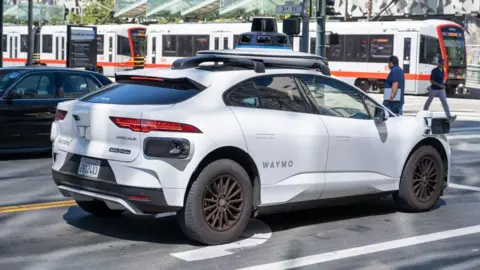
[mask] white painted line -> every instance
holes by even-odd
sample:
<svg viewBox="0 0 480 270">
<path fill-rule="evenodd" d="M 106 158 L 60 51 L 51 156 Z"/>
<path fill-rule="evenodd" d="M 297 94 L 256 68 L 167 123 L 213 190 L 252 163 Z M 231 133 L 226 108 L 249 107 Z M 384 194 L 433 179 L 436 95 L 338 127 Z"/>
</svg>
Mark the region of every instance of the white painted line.
<svg viewBox="0 0 480 270">
<path fill-rule="evenodd" d="M 256 246 L 260 245 L 266 242 L 272 235 L 271 229 L 268 225 L 258 220 L 253 219 L 249 224 L 246 230 L 242 235 L 245 239 L 241 240 L 231 243 L 222 245 L 210 246 L 192 250 L 188 251 L 170 254 L 171 255 L 180 259 L 187 261 L 193 261 L 202 260 L 231 255 L 242 250 L 252 248 Z M 247 238 L 245 238 L 245 235 L 251 235 Z"/>
<path fill-rule="evenodd" d="M 277 270 L 282 269 L 289 269 L 322 263 L 352 257 L 385 251 L 405 247 L 431 242 L 467 235 L 480 233 L 480 225 L 468 227 L 423 235 L 406 238 L 358 247 L 347 249 L 324 253 L 287 260 L 240 269 L 241 270 L 252 270 L 273 269 Z"/>
<path fill-rule="evenodd" d="M 465 127 L 463 128 L 451 128 L 450 131 L 453 132 L 471 131 L 480 131 L 480 127 Z"/>
<path fill-rule="evenodd" d="M 448 140 L 452 140 L 467 139 L 476 139 L 480 138 L 480 134 L 473 134 L 457 135 L 450 135 L 451 133 L 447 135 Z"/>
<path fill-rule="evenodd" d="M 462 189 L 476 191 L 480 192 L 480 187 L 477 187 L 464 185 L 452 183 L 449 183 L 448 186 L 450 188 Z"/>
</svg>

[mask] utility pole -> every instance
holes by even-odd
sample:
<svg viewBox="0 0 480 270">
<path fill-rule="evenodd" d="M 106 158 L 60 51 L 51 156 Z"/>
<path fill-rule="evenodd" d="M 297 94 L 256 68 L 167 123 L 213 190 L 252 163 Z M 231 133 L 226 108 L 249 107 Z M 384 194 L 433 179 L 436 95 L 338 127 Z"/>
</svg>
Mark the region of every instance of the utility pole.
<svg viewBox="0 0 480 270">
<path fill-rule="evenodd" d="M 344 20 L 347 21 L 348 19 L 348 0 L 345 0 L 345 11 Z M 372 0 L 368 0 L 370 1 Z"/>
<path fill-rule="evenodd" d="M 316 20 L 317 24 L 316 39 L 316 47 L 315 54 L 321 56 L 325 57 L 326 52 L 325 43 L 325 31 L 326 9 L 326 0 L 316 0 L 317 9 L 316 10 Z"/>
<path fill-rule="evenodd" d="M 4 6 L 4 2 L 5 1 L 1 0 L 0 11 L 0 35 L 2 38 L 2 43 L 0 43 L 0 67 L 3 67 L 3 32 L 3 17 L 4 9 L 3 11 Z"/>
<path fill-rule="evenodd" d="M 372 5 L 372 0 L 368 0 L 367 3 L 367 21 L 370 21 L 371 19 L 372 12 L 372 8 L 373 4 Z"/>
<path fill-rule="evenodd" d="M 33 0 L 28 0 L 28 42 L 27 46 L 28 50 L 27 57 L 27 61 L 26 65 L 28 66 L 32 66 L 33 50 L 34 44 L 33 21 Z"/>
<path fill-rule="evenodd" d="M 309 35 L 309 12 L 307 12 L 307 8 L 310 6 L 309 3 L 310 0 L 303 0 L 302 9 L 303 9 L 302 14 L 302 20 L 303 24 L 302 25 L 302 39 L 300 51 L 306 53 L 308 53 Z"/>
</svg>

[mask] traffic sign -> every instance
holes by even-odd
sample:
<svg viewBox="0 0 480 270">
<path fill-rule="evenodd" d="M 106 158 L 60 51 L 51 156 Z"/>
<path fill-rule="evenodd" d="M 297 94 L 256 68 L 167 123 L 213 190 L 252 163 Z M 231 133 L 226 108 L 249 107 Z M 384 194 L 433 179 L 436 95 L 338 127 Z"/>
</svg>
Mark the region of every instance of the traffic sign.
<svg viewBox="0 0 480 270">
<path fill-rule="evenodd" d="M 285 4 L 283 5 L 277 5 L 276 8 L 276 13 L 279 14 L 291 14 L 302 13 L 303 11 L 303 9 L 302 5 L 294 5 L 293 2 L 285 2 Z"/>
</svg>

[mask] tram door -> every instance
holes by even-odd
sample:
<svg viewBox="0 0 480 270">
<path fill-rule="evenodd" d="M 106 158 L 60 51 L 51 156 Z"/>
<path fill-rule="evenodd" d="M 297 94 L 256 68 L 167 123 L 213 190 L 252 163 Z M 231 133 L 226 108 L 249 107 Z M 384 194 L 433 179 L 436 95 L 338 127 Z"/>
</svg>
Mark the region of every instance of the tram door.
<svg viewBox="0 0 480 270">
<path fill-rule="evenodd" d="M 66 51 L 66 32 L 55 32 L 53 35 L 53 46 L 55 59 L 55 63 L 52 63 L 52 66 L 63 67 L 61 66 L 66 66 L 66 56 L 67 58 Z"/>
<path fill-rule="evenodd" d="M 117 45 L 116 47 L 117 41 L 117 37 L 115 32 L 106 32 L 104 35 L 104 44 L 105 42 L 104 49 L 106 50 L 104 54 L 105 58 L 105 62 L 108 62 L 103 66 L 103 70 L 104 74 L 114 74 L 118 71 L 117 68 L 116 64 L 119 59 L 117 59 L 116 55 Z"/>
<path fill-rule="evenodd" d="M 146 63 L 155 65 L 156 64 L 162 64 L 162 35 L 164 31 L 160 31 L 162 32 L 153 32 L 148 34 L 147 39 L 147 44 Z"/>
<path fill-rule="evenodd" d="M 214 31 L 210 36 L 210 49 L 213 50 L 233 49 L 234 47 L 234 35 L 232 32 L 226 31 Z"/>
<path fill-rule="evenodd" d="M 408 32 L 400 32 L 395 35 L 395 41 L 394 48 L 402 48 L 399 50 L 395 49 L 395 53 L 396 53 L 399 60 L 399 65 L 403 70 L 405 74 L 405 93 L 416 93 L 419 87 L 422 88 L 427 87 L 423 80 L 417 76 L 418 72 L 418 61 L 419 61 L 417 52 L 418 50 L 418 32 L 414 31 L 410 31 Z M 407 79 L 413 77 L 418 79 Z"/>
<path fill-rule="evenodd" d="M 10 61 L 4 61 L 7 62 L 3 65 L 6 67 L 11 66 L 18 66 L 23 64 L 21 62 L 19 58 L 20 46 L 20 34 L 16 32 L 12 32 L 7 34 L 7 35 L 8 57 Z M 24 63 L 23 63 L 24 66 L 26 64 Z"/>
</svg>

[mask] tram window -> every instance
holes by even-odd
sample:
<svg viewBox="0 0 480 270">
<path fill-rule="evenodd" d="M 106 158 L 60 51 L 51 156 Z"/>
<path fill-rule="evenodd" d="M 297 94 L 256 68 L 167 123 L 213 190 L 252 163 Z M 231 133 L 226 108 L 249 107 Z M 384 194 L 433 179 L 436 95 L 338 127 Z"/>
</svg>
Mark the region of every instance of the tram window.
<svg viewBox="0 0 480 270">
<path fill-rule="evenodd" d="M 194 53 L 195 55 L 198 51 L 205 50 L 209 50 L 209 36 L 207 35 L 196 35 L 198 36 L 194 36 Z"/>
<path fill-rule="evenodd" d="M 121 36 L 117 36 L 117 54 L 120 55 L 127 56 L 131 56 L 132 54 L 130 48 L 130 44 L 128 38 Z"/>
<path fill-rule="evenodd" d="M 237 44 L 238 43 L 240 39 L 240 35 L 234 35 L 234 42 L 233 47 L 236 48 Z"/>
<path fill-rule="evenodd" d="M 97 35 L 97 54 L 104 54 L 104 35 Z"/>
<path fill-rule="evenodd" d="M 422 35 L 421 37 L 420 44 L 420 53 L 419 62 L 425 64 L 436 65 L 441 55 L 439 41 L 435 38 Z"/>
<path fill-rule="evenodd" d="M 335 45 L 330 45 L 326 47 L 326 55 L 329 61 L 345 61 L 344 57 L 345 41 L 345 36 L 343 35 L 339 35 L 339 44 Z"/>
<path fill-rule="evenodd" d="M 177 56 L 182 57 L 188 57 L 193 56 L 193 36 L 178 36 L 178 52 Z"/>
<path fill-rule="evenodd" d="M 369 46 L 369 35 L 346 35 L 345 42 L 345 61 L 350 62 L 368 62 Z"/>
<path fill-rule="evenodd" d="M 3 34 L 2 39 L 3 52 L 7 52 L 7 37 L 8 36 L 4 35 Z"/>
<path fill-rule="evenodd" d="M 370 35 L 369 40 L 369 62 L 378 63 L 387 63 L 390 56 L 393 55 L 393 35 Z"/>
<path fill-rule="evenodd" d="M 53 36 L 51 35 L 42 35 L 42 53 L 52 53 L 53 51 L 53 45 L 52 47 L 53 41 Z"/>
<path fill-rule="evenodd" d="M 167 57 L 173 57 L 177 56 L 177 36 L 173 35 L 163 35 L 162 42 L 162 56 Z"/>
<path fill-rule="evenodd" d="M 20 37 L 21 41 L 20 43 L 21 47 L 20 48 L 20 52 L 28 52 L 28 35 L 21 35 Z"/>
</svg>

